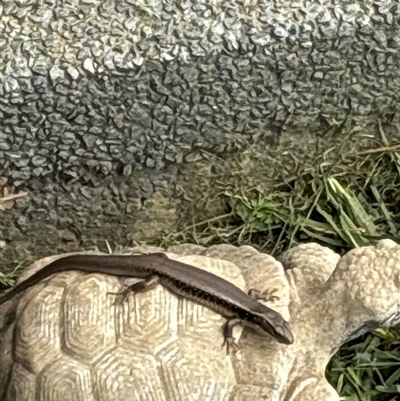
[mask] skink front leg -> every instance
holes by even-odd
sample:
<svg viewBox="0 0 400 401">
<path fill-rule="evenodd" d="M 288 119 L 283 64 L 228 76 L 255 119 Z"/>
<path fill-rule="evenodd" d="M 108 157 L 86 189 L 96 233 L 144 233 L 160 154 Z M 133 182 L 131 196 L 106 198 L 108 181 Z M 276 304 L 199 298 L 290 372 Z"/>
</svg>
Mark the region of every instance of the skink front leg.
<svg viewBox="0 0 400 401">
<path fill-rule="evenodd" d="M 268 289 L 262 292 L 256 289 L 252 288 L 248 290 L 248 295 L 257 300 L 262 300 L 266 302 L 273 302 L 278 300 L 281 298 L 277 295 L 273 295 L 279 290 L 276 288 L 272 289 Z"/>
<path fill-rule="evenodd" d="M 115 293 L 111 292 L 108 292 L 108 294 L 116 295 L 117 296 L 121 296 L 123 301 L 125 301 L 131 292 L 146 292 L 158 285 L 159 281 L 159 276 L 157 275 L 151 275 L 143 280 L 135 283 L 127 287 L 127 288 L 120 292 Z"/>
<path fill-rule="evenodd" d="M 237 318 L 232 318 L 227 321 L 224 326 L 223 333 L 224 337 L 224 341 L 222 345 L 222 347 L 226 345 L 226 354 L 228 355 L 230 351 L 230 347 L 232 347 L 235 351 L 238 347 L 237 345 L 234 341 L 233 336 L 233 328 L 236 326 L 241 324 L 241 319 Z"/>
<path fill-rule="evenodd" d="M 237 349 L 238 347 L 233 338 L 233 328 L 236 326 L 242 324 L 241 319 L 237 318 L 233 318 L 228 320 L 225 325 L 223 330 L 224 340 L 222 346 L 226 346 L 227 354 L 229 354 L 231 347 Z M 279 300 L 279 296 L 273 295 L 279 290 L 277 289 L 266 290 L 261 293 L 258 289 L 252 288 L 248 290 L 248 295 L 257 300 L 262 300 L 268 302 Z"/>
</svg>

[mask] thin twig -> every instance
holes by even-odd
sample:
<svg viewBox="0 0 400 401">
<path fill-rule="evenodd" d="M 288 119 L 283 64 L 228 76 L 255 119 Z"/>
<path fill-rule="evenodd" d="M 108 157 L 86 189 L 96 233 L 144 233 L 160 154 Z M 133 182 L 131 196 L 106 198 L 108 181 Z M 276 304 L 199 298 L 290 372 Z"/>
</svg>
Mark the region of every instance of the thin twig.
<svg viewBox="0 0 400 401">
<path fill-rule="evenodd" d="M 357 155 L 365 155 L 370 154 L 383 152 L 400 150 L 400 145 L 396 145 L 394 146 L 388 147 L 388 146 L 376 148 L 367 149 L 359 152 L 358 151 Z"/>
<path fill-rule="evenodd" d="M 0 203 L 3 203 L 14 200 L 15 199 L 27 196 L 29 194 L 26 192 L 22 192 L 17 194 L 12 194 L 4 196 L 5 197 L 0 197 Z"/>
</svg>

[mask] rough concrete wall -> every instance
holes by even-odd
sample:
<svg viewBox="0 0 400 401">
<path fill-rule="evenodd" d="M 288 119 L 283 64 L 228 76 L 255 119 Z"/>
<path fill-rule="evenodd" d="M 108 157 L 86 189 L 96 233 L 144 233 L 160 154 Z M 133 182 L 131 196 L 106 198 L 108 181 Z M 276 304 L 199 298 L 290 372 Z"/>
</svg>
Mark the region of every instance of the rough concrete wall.
<svg viewBox="0 0 400 401">
<path fill-rule="evenodd" d="M 255 138 L 264 137 L 267 144 L 276 140 L 282 131 L 301 137 L 306 130 L 320 135 L 351 117 L 352 124 L 366 123 L 380 116 L 393 116 L 397 112 L 400 95 L 400 7 L 398 1 L 342 0 L 303 1 L 263 0 L 162 0 L 47 0 L 3 0 L 0 4 L 0 173 L 2 185 L 14 186 L 13 191 L 28 190 L 30 198 L 18 200 L 14 208 L 2 213 L 1 232 L 3 248 L 22 240 L 55 253 L 84 235 L 109 239 L 107 232 L 125 242 L 144 201 L 167 188 L 170 195 L 178 192 L 174 187 L 181 172 L 211 154 L 225 160 L 247 148 Z M 266 135 L 268 128 L 276 137 Z"/>
</svg>

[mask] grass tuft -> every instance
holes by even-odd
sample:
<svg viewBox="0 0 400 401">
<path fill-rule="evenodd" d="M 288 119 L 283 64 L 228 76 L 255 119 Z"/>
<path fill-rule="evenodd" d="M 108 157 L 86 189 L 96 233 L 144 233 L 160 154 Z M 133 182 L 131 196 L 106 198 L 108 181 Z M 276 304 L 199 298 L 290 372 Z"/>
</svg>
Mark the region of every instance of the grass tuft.
<svg viewBox="0 0 400 401">
<path fill-rule="evenodd" d="M 350 157 L 334 162 L 326 162 L 323 157 L 315 161 L 314 168 L 299 172 L 297 176 L 277 185 L 268 193 L 262 193 L 255 190 L 249 193 L 241 193 L 227 197 L 228 213 L 212 219 L 193 224 L 178 233 L 165 235 L 160 241 L 164 247 L 183 242 L 190 242 L 205 246 L 223 242 L 238 245 L 252 245 L 269 254 L 276 255 L 300 243 L 313 241 L 329 247 L 340 253 L 355 247 L 371 245 L 380 239 L 390 238 L 400 244 L 400 144 L 390 144 L 381 129 L 382 142 L 378 147 L 365 149 Z M 379 329 L 342 347 L 331 361 L 327 370 L 327 377 L 345 401 L 392 401 L 400 399 L 400 326 L 387 330 Z"/>
</svg>

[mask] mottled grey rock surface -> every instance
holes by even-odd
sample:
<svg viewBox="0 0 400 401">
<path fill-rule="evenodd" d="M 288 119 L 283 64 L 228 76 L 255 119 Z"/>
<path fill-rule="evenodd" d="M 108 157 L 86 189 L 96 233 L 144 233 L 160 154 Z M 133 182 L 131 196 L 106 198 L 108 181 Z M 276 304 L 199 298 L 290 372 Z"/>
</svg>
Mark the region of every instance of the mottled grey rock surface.
<svg viewBox="0 0 400 401">
<path fill-rule="evenodd" d="M 173 198 L 202 168 L 206 169 L 204 182 L 194 184 L 199 190 L 213 188 L 212 179 L 221 179 L 221 169 L 232 170 L 231 160 L 257 141 L 261 144 L 255 156 L 262 160 L 267 146 L 276 145 L 282 132 L 302 140 L 305 132 L 322 136 L 346 122 L 351 126 L 371 123 L 379 116 L 389 122 L 397 119 L 400 90 L 399 53 L 400 48 L 399 1 L 289 1 L 241 0 L 235 1 L 79 0 L 3 0 L 0 4 L 0 179 L 17 190 L 28 191 L 30 197 L 17 200 L 15 207 L 2 214 L 1 239 L 7 244 L 25 243 L 22 248 L 34 250 L 47 248 L 50 254 L 78 248 L 78 240 L 107 239 L 111 229 L 117 242 L 128 242 L 134 223 L 148 207 L 146 201 L 164 192 L 163 214 L 168 226 L 174 226 L 178 204 Z"/>
</svg>

